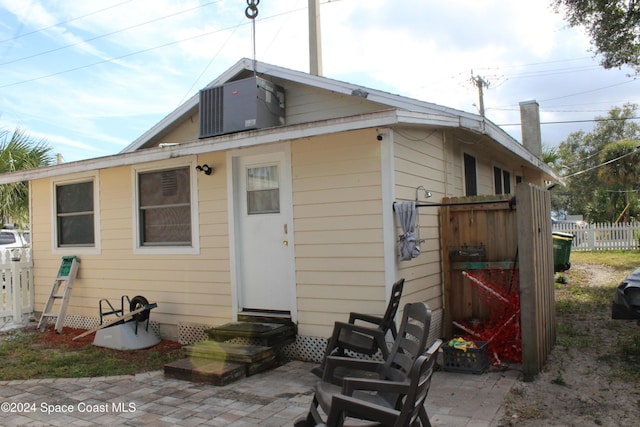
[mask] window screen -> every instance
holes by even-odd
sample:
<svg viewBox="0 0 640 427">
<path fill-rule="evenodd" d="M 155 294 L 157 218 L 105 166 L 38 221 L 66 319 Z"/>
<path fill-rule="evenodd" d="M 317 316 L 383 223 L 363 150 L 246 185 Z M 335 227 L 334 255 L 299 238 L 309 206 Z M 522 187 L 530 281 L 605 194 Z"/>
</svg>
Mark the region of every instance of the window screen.
<svg viewBox="0 0 640 427">
<path fill-rule="evenodd" d="M 59 185 L 56 186 L 56 195 L 57 243 L 59 247 L 66 246 L 95 246 L 94 219 L 94 197 L 93 190 L 94 186 L 92 181 L 87 182 Z"/>
<path fill-rule="evenodd" d="M 188 167 L 140 173 L 138 177 L 139 205 L 139 217 L 140 241 L 142 246 L 178 246 L 191 245 L 192 240 L 191 227 L 191 206 L 190 171 Z"/>
</svg>

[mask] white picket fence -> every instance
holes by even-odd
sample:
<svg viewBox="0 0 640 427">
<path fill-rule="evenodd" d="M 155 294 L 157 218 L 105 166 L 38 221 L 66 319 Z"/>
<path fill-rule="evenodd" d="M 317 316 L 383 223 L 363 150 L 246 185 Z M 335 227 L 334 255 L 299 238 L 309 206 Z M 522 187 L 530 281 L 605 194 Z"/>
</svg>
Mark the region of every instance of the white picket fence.
<svg viewBox="0 0 640 427">
<path fill-rule="evenodd" d="M 569 233 L 574 236 L 572 244 L 572 250 L 631 250 L 640 249 L 640 223 L 636 222 L 632 223 L 621 224 L 601 223 L 593 223 L 580 226 L 576 224 L 554 224 L 551 229 L 555 232 Z"/>
<path fill-rule="evenodd" d="M 6 249 L 0 251 L 0 268 L 2 287 L 2 298 L 0 302 L 0 322 L 6 323 L 11 321 L 20 322 L 23 316 L 32 313 L 34 308 L 33 262 L 30 249 Z"/>
</svg>

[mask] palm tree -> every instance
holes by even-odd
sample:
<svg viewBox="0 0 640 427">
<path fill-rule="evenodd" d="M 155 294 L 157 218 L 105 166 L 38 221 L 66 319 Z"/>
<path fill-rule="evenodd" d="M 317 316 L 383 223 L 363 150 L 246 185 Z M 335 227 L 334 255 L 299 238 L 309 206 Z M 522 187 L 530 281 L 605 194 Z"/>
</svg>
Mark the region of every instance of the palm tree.
<svg viewBox="0 0 640 427">
<path fill-rule="evenodd" d="M 14 132 L 0 129 L 0 173 L 7 173 L 52 165 L 55 159 L 51 147 L 43 140 L 34 140 L 18 127 Z M 27 181 L 0 185 L 0 219 L 3 224 L 14 223 L 20 227 L 24 227 L 29 224 L 29 210 L 28 195 L 29 191 Z"/>
</svg>

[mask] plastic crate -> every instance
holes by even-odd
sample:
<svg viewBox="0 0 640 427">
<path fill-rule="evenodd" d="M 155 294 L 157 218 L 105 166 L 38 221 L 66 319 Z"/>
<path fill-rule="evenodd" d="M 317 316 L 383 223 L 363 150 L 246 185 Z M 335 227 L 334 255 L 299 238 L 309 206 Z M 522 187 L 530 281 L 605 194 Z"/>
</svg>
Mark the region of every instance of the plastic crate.
<svg viewBox="0 0 640 427">
<path fill-rule="evenodd" d="M 442 347 L 443 351 L 443 370 L 451 372 L 458 372 L 480 374 L 484 372 L 488 368 L 489 364 L 488 359 L 487 342 L 475 342 L 477 348 L 469 348 L 465 351 L 451 347 L 446 345 Z"/>
</svg>

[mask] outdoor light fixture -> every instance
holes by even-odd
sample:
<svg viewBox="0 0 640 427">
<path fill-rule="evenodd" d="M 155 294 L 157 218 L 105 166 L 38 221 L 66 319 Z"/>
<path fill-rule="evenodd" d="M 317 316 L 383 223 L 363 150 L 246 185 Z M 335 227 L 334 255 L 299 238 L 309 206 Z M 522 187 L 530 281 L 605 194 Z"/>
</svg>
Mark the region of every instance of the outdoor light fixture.
<svg viewBox="0 0 640 427">
<path fill-rule="evenodd" d="M 196 170 L 200 172 L 204 172 L 205 175 L 211 175 L 213 171 L 213 168 L 212 168 L 206 164 L 202 165 L 197 165 L 195 168 Z"/>
</svg>

